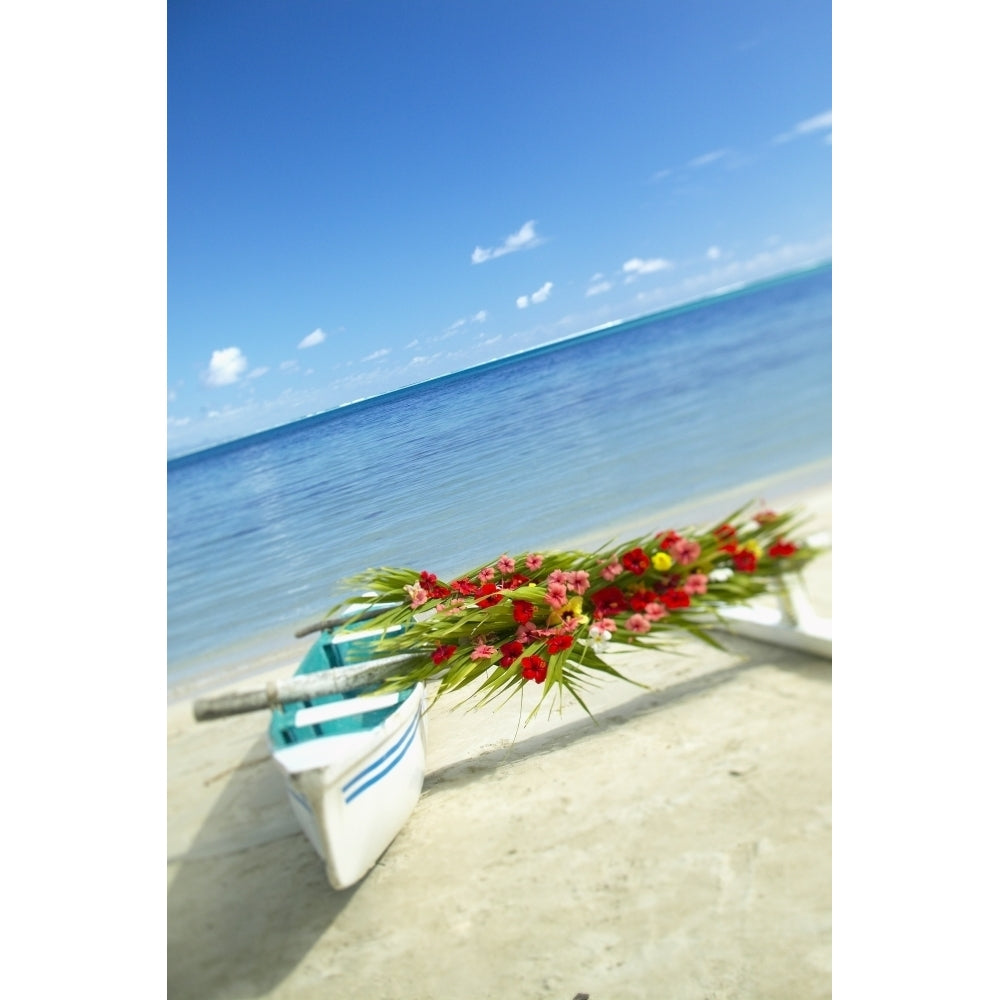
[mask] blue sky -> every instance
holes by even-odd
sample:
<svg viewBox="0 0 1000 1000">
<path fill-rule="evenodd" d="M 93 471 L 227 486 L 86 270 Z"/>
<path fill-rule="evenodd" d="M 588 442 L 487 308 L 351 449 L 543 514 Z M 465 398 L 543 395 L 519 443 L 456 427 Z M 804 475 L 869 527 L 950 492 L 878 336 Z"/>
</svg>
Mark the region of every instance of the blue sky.
<svg viewBox="0 0 1000 1000">
<path fill-rule="evenodd" d="M 826 3 L 604 2 L 309 2 L 172 0 L 167 9 L 168 454 L 180 453 L 703 295 L 831 258 L 831 10 Z"/>
<path fill-rule="evenodd" d="M 187 92 L 166 84 L 166 19 L 160 6 L 125 0 L 7 5 L 0 42 L 8 99 L 4 109 L 4 333 L 5 565 L 13 587 L 7 662 L 35 665 L 58 602 L 60 630 L 85 651 L 115 648 L 152 650 L 152 670 L 125 656 L 102 656 L 100 669 L 63 670 L 48 712 L 65 729 L 122 705 L 115 728 L 90 727 L 87 741 L 107 757 L 127 743 L 160 768 L 165 747 L 138 704 L 163 705 L 155 651 L 166 647 L 161 381 L 177 394 L 167 413 L 197 425 L 203 404 L 221 410 L 278 398 L 281 360 L 299 360 L 332 384 L 332 365 L 411 342 L 486 308 L 498 334 L 512 337 L 557 304 L 559 317 L 628 295 L 712 271 L 704 256 L 712 245 L 745 269 L 756 258 L 829 235 L 829 153 L 821 131 L 774 142 L 829 109 L 829 11 L 818 7 L 690 4 L 686 23 L 652 23 L 660 6 L 679 19 L 680 4 L 602 6 L 504 5 L 511 20 L 452 50 L 434 123 L 445 134 L 424 138 L 428 77 L 413 73 L 416 56 L 391 41 L 400 13 L 371 3 L 337 7 L 356 16 L 375 6 L 383 23 L 302 44 L 272 30 L 281 60 L 238 59 L 246 32 L 218 23 L 194 32 L 202 73 L 171 43 Z M 873 668 L 839 671 L 841 746 L 838 761 L 850 863 L 837 869 L 841 899 L 858 901 L 841 925 L 837 976 L 887 994 L 976 993 L 993 973 L 987 921 L 935 926 L 933 946 L 912 963 L 913 941 L 927 938 L 926 907 L 909 906 L 915 869 L 939 910 L 966 911 L 980 902 L 984 858 L 993 857 L 992 770 L 995 722 L 990 673 L 974 672 L 977 697 L 953 696 L 943 712 L 937 664 L 969 672 L 990 651 L 977 624 L 996 612 L 989 585 L 962 589 L 963 629 L 942 613 L 912 627 L 914 591 L 896 582 L 927 578 L 928 546 L 890 542 L 926 537 L 928 517 L 974 526 L 994 523 L 995 371 L 987 351 L 995 321 L 997 191 L 993 132 L 996 48 L 989 6 L 960 2 L 943 11 L 886 4 L 838 6 L 835 21 L 837 275 L 834 284 L 834 447 L 837 470 L 837 592 L 856 597 L 858 568 L 884 567 L 875 613 L 838 617 L 839 662 Z M 72 990 L 85 970 L 109 979 L 103 951 L 85 934 L 60 942 L 64 961 L 53 968 L 47 942 L 19 941 L 19 960 Z M 83 926 L 122 849 L 99 827 L 74 831 L 95 863 L 76 868 L 66 916 Z M 355 178 L 339 217 L 288 212 L 324 168 Z M 295 118 L 295 96 L 316 94 L 322 78 L 367 83 L 334 103 L 344 127 Z M 210 390 L 198 382 L 214 351 L 234 345 L 267 374 Z M 687 191 L 650 182 L 720 148 L 758 158 L 750 170 L 689 169 Z M 143 913 L 163 890 L 160 868 L 138 866 L 116 901 L 121 911 Z M 119 785 L 95 779 L 62 789 L 79 810 L 120 809 Z M 471 267 L 475 247 L 496 247 L 531 219 L 545 242 Z M 281 113 L 246 115 L 253 66 L 274 76 L 266 93 L 291 103 Z M 162 792 L 149 782 L 128 815 L 161 836 Z M 142 920 L 128 945 L 135 962 L 165 970 L 163 949 Z M 664 258 L 676 266 L 624 285 L 624 262 Z M 254 8 L 214 1 L 169 6 L 219 18 Z M 967 848 L 936 867 L 925 862 L 951 840 L 959 814 Z M 38 829 L 59 829 L 53 821 L 26 829 L 16 847 L 42 862 Z M 35 883 L 7 885 L 22 913 L 40 907 Z M 378 40 L 386 45 L 377 73 L 361 76 L 361 55 Z M 617 278 L 607 297 L 580 295 L 596 271 Z M 519 311 L 515 299 L 553 281 L 550 299 Z M 348 125 L 369 144 L 360 160 L 346 158 Z M 900 713 L 899 664 L 918 677 Z M 378 124 L 413 96 L 396 134 Z M 328 337 L 313 349 L 296 346 L 317 327 Z M 871 965 L 869 941 L 877 935 L 886 961 Z M 120 994 L 133 987 L 132 964 L 122 964 Z M 873 537 L 891 557 L 873 563 Z M 273 12 L 308 9 L 288 0 Z"/>
</svg>

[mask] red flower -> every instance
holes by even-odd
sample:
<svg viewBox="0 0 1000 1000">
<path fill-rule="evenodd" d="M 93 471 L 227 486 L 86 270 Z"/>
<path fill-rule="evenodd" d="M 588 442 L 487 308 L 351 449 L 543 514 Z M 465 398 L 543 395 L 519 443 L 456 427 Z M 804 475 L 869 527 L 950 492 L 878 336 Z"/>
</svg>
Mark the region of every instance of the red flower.
<svg viewBox="0 0 1000 1000">
<path fill-rule="evenodd" d="M 756 570 L 757 558 L 754 553 L 746 550 L 740 550 L 734 554 L 733 561 L 734 569 L 741 572 L 752 573 Z"/>
<path fill-rule="evenodd" d="M 713 530 L 713 534 L 720 539 L 731 539 L 737 537 L 737 532 L 730 524 L 723 524 Z"/>
<path fill-rule="evenodd" d="M 522 658 L 522 676 L 527 680 L 534 680 L 538 683 L 542 683 L 545 679 L 547 672 L 547 664 L 540 656 L 534 655 L 529 655 Z"/>
<path fill-rule="evenodd" d="M 642 548 L 637 547 L 622 555 L 622 564 L 626 570 L 636 575 L 640 575 L 645 572 L 650 563 L 649 558 Z"/>
<path fill-rule="evenodd" d="M 792 555 L 799 549 L 795 543 L 780 540 L 769 548 L 768 555 L 775 558 L 787 557 Z"/>
<path fill-rule="evenodd" d="M 515 573 L 507 578 L 501 585 L 503 589 L 516 589 L 530 582 L 529 578 L 521 574 Z"/>
<path fill-rule="evenodd" d="M 662 539 L 659 546 L 661 550 L 667 551 L 670 546 L 681 540 L 681 536 L 677 534 L 678 533 L 672 530 L 663 534 Z"/>
<path fill-rule="evenodd" d="M 521 624 L 525 624 L 532 621 L 535 610 L 535 607 L 532 602 L 525 600 L 513 600 L 513 617 L 515 621 Z"/>
<path fill-rule="evenodd" d="M 596 591 L 592 596 L 596 611 L 598 617 L 611 617 L 628 609 L 628 605 L 622 591 L 617 586 L 609 586 Z"/>
<path fill-rule="evenodd" d="M 451 586 L 455 591 L 463 595 L 472 595 L 476 593 L 476 585 L 467 579 L 461 579 L 459 580 L 452 581 Z"/>
<path fill-rule="evenodd" d="M 728 543 L 720 546 L 720 551 L 735 555 L 738 550 L 738 545 L 735 543 Z"/>
<path fill-rule="evenodd" d="M 631 609 L 638 612 L 643 612 L 648 604 L 657 600 L 659 596 L 653 591 L 640 589 L 634 592 L 631 596 L 629 602 Z"/>
<path fill-rule="evenodd" d="M 689 607 L 691 602 L 689 594 L 683 590 L 669 589 L 663 593 L 662 603 L 670 610 Z"/>
<path fill-rule="evenodd" d="M 569 649 L 573 644 L 573 636 L 565 634 L 561 634 L 550 637 L 547 641 L 548 654 L 553 655 L 561 651 Z"/>
<path fill-rule="evenodd" d="M 437 583 L 438 579 L 435 574 L 426 571 L 422 571 L 419 576 L 420 585 L 426 590 L 432 589 Z"/>
<path fill-rule="evenodd" d="M 778 515 L 775 511 L 769 509 L 765 509 L 754 515 L 754 519 L 757 523 L 762 525 L 773 521 L 777 519 Z"/>
<path fill-rule="evenodd" d="M 503 594 L 499 592 L 498 587 L 493 582 L 486 582 L 476 592 L 476 596 L 483 598 L 475 603 L 481 608 L 485 608 L 493 606 L 503 600 Z"/>
<path fill-rule="evenodd" d="M 509 668 L 521 654 L 523 651 L 523 644 L 517 641 L 511 641 L 501 645 L 501 651 L 503 655 L 500 661 L 501 668 Z"/>
<path fill-rule="evenodd" d="M 455 652 L 458 646 L 452 645 L 439 645 L 432 654 L 432 659 L 434 663 L 439 665 L 449 659 Z"/>
</svg>

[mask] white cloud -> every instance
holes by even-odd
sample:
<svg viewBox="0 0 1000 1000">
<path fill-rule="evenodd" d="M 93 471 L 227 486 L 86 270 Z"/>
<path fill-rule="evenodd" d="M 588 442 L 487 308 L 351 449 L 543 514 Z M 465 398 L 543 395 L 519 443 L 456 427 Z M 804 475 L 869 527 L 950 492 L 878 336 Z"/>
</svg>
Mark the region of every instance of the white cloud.
<svg viewBox="0 0 1000 1000">
<path fill-rule="evenodd" d="M 728 149 L 720 149 L 704 154 L 693 159 L 688 164 L 689 167 L 699 167 L 707 165 L 722 158 L 728 153 Z"/>
<path fill-rule="evenodd" d="M 406 345 L 405 350 L 409 350 L 413 349 L 419 345 L 419 339 L 415 339 Z"/>
<path fill-rule="evenodd" d="M 485 249 L 477 245 L 471 256 L 472 262 L 477 264 L 520 250 L 528 249 L 537 245 L 541 242 L 535 231 L 535 220 L 530 220 L 524 224 L 518 232 L 508 236 L 499 247 Z"/>
<path fill-rule="evenodd" d="M 829 235 L 811 243 L 781 243 L 778 237 L 772 237 L 763 242 L 766 248 L 749 258 L 737 259 L 730 253 L 725 261 L 721 259 L 703 271 L 689 276 L 671 288 L 659 288 L 635 298 L 645 308 L 661 308 L 674 305 L 710 294 L 716 294 L 737 288 L 748 283 L 788 273 L 793 270 L 811 267 L 831 258 L 831 241 Z"/>
<path fill-rule="evenodd" d="M 301 349 L 312 347 L 322 343 L 326 339 L 326 335 L 322 329 L 317 328 L 299 342 L 298 348 Z"/>
<path fill-rule="evenodd" d="M 796 133 L 803 134 L 822 129 L 832 129 L 832 110 L 829 110 L 799 123 L 795 127 Z"/>
<path fill-rule="evenodd" d="M 636 280 L 639 276 L 672 269 L 674 265 L 671 261 L 662 258 L 648 259 L 632 258 L 623 264 L 622 270 L 627 275 L 626 282 L 630 283 Z"/>
<path fill-rule="evenodd" d="M 655 172 L 650 178 L 651 182 L 658 182 L 670 176 L 672 172 L 670 169 L 663 169 Z"/>
<path fill-rule="evenodd" d="M 518 308 L 525 308 L 530 304 L 538 304 L 548 299 L 554 286 L 552 281 L 548 281 L 537 290 L 529 296 L 523 295 L 517 298 L 516 303 Z"/>
<path fill-rule="evenodd" d="M 218 387 L 234 383 L 246 369 L 248 365 L 247 359 L 239 348 L 235 347 L 213 351 L 207 371 L 203 375 L 204 382 L 209 386 Z"/>
<path fill-rule="evenodd" d="M 793 139 L 816 131 L 832 129 L 832 110 L 828 110 L 798 123 L 789 131 L 776 136 L 772 141 L 776 143 L 783 143 Z M 830 141 L 828 136 L 826 141 Z"/>
<path fill-rule="evenodd" d="M 376 360 L 386 356 L 390 353 L 389 349 L 382 348 L 361 359 L 364 362 Z"/>
<path fill-rule="evenodd" d="M 452 335 L 468 323 L 483 323 L 487 318 L 488 314 L 486 310 L 481 310 L 469 317 L 462 317 L 451 324 L 446 331 L 446 335 Z M 415 340 L 409 347 L 415 346 L 417 342 Z"/>
<path fill-rule="evenodd" d="M 721 256 L 721 252 L 719 247 L 712 245 L 706 252 L 706 257 L 710 260 L 717 260 Z"/>
<path fill-rule="evenodd" d="M 612 282 L 605 280 L 598 280 L 587 289 L 585 295 L 587 297 L 603 293 L 609 291 L 613 286 Z"/>
<path fill-rule="evenodd" d="M 298 362 L 295 360 L 287 360 L 280 363 L 279 370 L 283 371 L 296 370 L 298 367 Z"/>
<path fill-rule="evenodd" d="M 268 367 L 262 366 L 254 369 L 250 372 L 247 377 L 253 379 L 258 378 L 262 376 L 268 372 Z"/>
</svg>

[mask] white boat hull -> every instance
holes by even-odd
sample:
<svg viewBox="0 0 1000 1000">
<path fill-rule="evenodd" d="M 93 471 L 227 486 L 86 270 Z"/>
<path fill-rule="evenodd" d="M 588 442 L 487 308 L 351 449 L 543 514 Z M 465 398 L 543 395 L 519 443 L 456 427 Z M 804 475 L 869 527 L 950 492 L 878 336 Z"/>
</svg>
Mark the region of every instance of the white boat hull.
<svg viewBox="0 0 1000 1000">
<path fill-rule="evenodd" d="M 728 631 L 758 641 L 793 649 L 832 660 L 832 621 L 818 616 L 800 582 L 793 578 L 785 583 L 778 595 L 778 607 L 774 608 L 763 606 L 726 608 L 719 613 Z"/>
<path fill-rule="evenodd" d="M 421 794 L 425 769 L 426 741 L 424 685 L 418 683 L 408 697 L 378 726 L 364 731 L 318 738 L 285 747 L 272 747 L 272 755 L 283 776 L 291 806 L 305 834 L 324 862 L 330 884 L 337 890 L 353 885 L 371 869 L 409 818 Z M 361 697 L 349 700 L 359 707 L 369 699 Z"/>
</svg>

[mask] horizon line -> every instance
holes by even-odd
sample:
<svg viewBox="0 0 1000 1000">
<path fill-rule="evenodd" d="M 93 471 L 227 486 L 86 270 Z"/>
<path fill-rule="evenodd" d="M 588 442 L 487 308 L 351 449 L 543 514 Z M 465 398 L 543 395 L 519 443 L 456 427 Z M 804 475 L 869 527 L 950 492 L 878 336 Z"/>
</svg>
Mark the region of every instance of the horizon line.
<svg viewBox="0 0 1000 1000">
<path fill-rule="evenodd" d="M 481 368 L 508 362 L 528 354 L 542 351 L 599 333 L 607 333 L 621 326 L 644 321 L 706 302 L 752 291 L 760 287 L 832 266 L 832 257 L 802 265 L 777 274 L 751 282 L 740 281 L 721 286 L 706 294 L 678 302 L 665 308 L 616 319 L 504 355 L 400 386 L 371 396 L 364 396 L 244 434 L 239 435 L 166 457 L 169 464 L 266 435 L 305 421 L 316 420 L 346 408 L 366 404 L 461 374 L 473 372 Z"/>
</svg>

